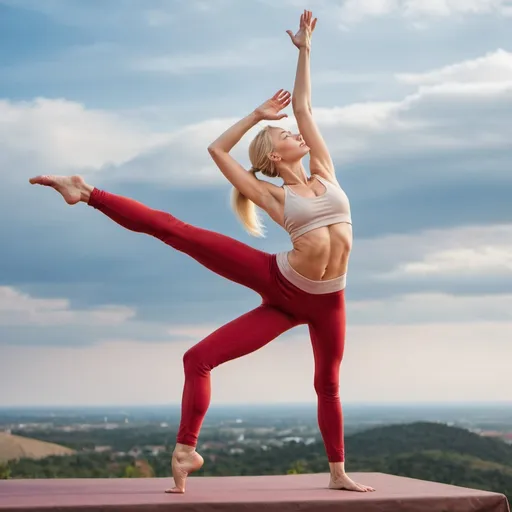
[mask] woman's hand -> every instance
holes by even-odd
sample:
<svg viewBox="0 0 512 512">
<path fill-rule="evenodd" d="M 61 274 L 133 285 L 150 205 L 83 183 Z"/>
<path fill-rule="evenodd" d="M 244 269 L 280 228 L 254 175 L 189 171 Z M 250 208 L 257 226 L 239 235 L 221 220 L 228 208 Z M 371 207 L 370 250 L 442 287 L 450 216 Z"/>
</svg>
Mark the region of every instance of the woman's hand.
<svg viewBox="0 0 512 512">
<path fill-rule="evenodd" d="M 294 36 L 291 30 L 286 31 L 290 37 L 293 43 L 298 49 L 303 48 L 310 48 L 311 44 L 311 40 L 312 34 L 316 26 L 317 18 L 312 19 L 312 12 L 305 10 L 304 11 L 300 18 L 300 24 L 298 32 Z"/>
<path fill-rule="evenodd" d="M 288 117 L 285 113 L 278 113 L 289 105 L 291 101 L 291 96 L 290 92 L 280 89 L 274 96 L 266 101 L 254 111 L 259 120 L 279 120 Z"/>
</svg>

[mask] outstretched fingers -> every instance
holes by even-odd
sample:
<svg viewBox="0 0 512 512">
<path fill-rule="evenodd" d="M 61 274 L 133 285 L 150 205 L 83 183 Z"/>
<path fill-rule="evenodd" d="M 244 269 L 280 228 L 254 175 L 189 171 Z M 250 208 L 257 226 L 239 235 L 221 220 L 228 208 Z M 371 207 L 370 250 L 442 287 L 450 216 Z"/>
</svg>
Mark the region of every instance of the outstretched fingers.
<svg viewBox="0 0 512 512">
<path fill-rule="evenodd" d="M 306 10 L 304 10 L 304 12 L 301 16 L 301 28 L 306 27 L 310 27 L 311 31 L 314 31 L 317 22 L 317 18 L 313 19 L 312 15 L 312 11 Z"/>
<path fill-rule="evenodd" d="M 282 107 L 284 107 L 288 105 L 290 103 L 291 99 L 291 93 L 287 91 L 286 91 L 280 95 L 278 99 L 279 102 Z"/>
</svg>

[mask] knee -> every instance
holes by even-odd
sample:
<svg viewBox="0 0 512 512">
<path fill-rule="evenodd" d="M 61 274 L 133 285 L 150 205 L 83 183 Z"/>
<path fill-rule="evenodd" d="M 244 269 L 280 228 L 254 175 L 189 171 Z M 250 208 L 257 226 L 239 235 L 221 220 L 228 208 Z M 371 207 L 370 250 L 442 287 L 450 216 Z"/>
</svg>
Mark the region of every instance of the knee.
<svg viewBox="0 0 512 512">
<path fill-rule="evenodd" d="M 314 385 L 315 391 L 318 397 L 330 399 L 339 399 L 339 378 L 328 378 L 324 376 L 315 376 Z"/>
<path fill-rule="evenodd" d="M 206 373 L 211 370 L 210 366 L 207 362 L 205 357 L 201 350 L 200 351 L 197 347 L 193 347 L 186 351 L 183 357 L 183 365 L 185 372 L 185 374 L 193 372 L 194 373 Z"/>
</svg>

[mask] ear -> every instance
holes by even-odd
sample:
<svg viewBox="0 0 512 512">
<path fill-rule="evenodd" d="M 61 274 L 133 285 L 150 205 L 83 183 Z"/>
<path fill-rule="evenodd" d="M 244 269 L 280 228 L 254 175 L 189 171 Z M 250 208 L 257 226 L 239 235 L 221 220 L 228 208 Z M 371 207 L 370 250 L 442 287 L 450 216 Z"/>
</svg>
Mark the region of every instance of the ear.
<svg viewBox="0 0 512 512">
<path fill-rule="evenodd" d="M 274 162 L 281 161 L 282 158 L 277 153 L 273 152 L 272 152 L 268 154 L 268 158 L 272 161 Z"/>
</svg>

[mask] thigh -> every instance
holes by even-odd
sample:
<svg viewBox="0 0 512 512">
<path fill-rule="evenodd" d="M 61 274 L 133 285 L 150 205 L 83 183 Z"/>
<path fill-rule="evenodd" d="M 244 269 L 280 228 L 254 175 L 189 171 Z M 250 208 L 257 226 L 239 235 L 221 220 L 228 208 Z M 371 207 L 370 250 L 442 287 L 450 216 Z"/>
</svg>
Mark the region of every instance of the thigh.
<svg viewBox="0 0 512 512">
<path fill-rule="evenodd" d="M 346 324 L 346 317 L 344 300 L 338 301 L 328 305 L 309 322 L 308 326 L 314 355 L 315 365 L 315 380 L 320 379 L 324 379 L 337 382 L 339 381 L 339 370 L 343 358 L 345 346 Z"/>
<path fill-rule="evenodd" d="M 94 188 L 89 204 L 100 211 L 125 228 L 140 233 L 144 233 L 157 238 L 175 249 L 188 255 L 210 270 L 232 281 L 253 289 L 261 294 L 271 287 L 271 255 L 251 247 L 228 236 L 192 225 L 180 220 L 169 213 L 151 208 L 144 204 L 130 198 L 114 194 Z"/>
<path fill-rule="evenodd" d="M 286 331 L 299 324 L 293 317 L 270 305 L 262 305 L 219 328 L 187 351 L 185 358 L 197 364 L 201 365 L 204 370 L 211 370 L 221 364 L 254 352 L 267 344 Z"/>
<path fill-rule="evenodd" d="M 178 228 L 173 233 L 162 238 L 166 242 L 192 257 L 204 267 L 229 280 L 247 287 L 261 294 L 268 293 L 272 288 L 271 262 L 272 256 L 265 252 L 254 248 L 229 236 L 185 223 L 180 223 Z"/>
</svg>

